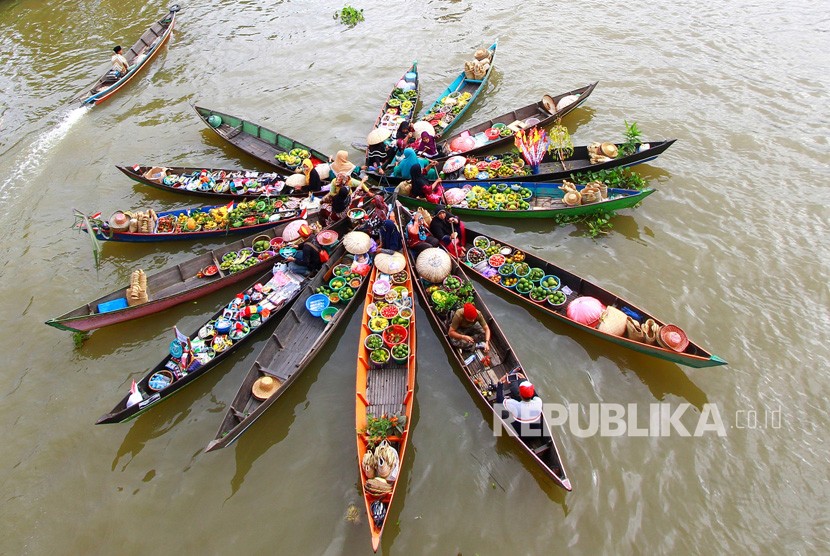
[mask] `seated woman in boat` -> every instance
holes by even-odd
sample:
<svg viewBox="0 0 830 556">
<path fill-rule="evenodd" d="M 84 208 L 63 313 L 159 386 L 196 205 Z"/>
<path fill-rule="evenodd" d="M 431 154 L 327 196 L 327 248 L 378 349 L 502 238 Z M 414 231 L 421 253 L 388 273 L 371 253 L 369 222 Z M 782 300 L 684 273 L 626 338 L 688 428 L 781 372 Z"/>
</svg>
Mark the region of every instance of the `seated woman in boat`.
<svg viewBox="0 0 830 556">
<path fill-rule="evenodd" d="M 409 195 L 416 198 L 427 198 L 428 195 L 434 200 L 429 202 L 439 202 L 443 195 L 443 187 L 440 180 L 434 172 L 434 168 L 437 163 L 432 161 L 423 167 L 419 164 L 413 165 L 410 169 L 410 176 L 411 187 Z M 435 181 L 431 181 L 430 175 L 436 175 Z"/>
<path fill-rule="evenodd" d="M 430 226 L 430 232 L 437 238 L 442 238 L 446 235 L 452 239 L 458 241 L 459 245 L 464 245 L 465 235 L 465 228 L 463 223 L 455 216 L 449 213 L 445 207 L 439 206 L 434 213 Z"/>
<path fill-rule="evenodd" d="M 387 219 L 380 225 L 378 237 L 378 249 L 384 249 L 394 251 L 401 251 L 403 247 L 402 237 L 395 222 Z"/>
<path fill-rule="evenodd" d="M 411 146 L 415 141 L 415 132 L 413 127 L 409 120 L 403 120 L 400 124 L 395 135 L 395 145 L 400 152 Z"/>
<path fill-rule="evenodd" d="M 367 155 L 364 170 L 373 171 L 382 175 L 386 172 L 384 168 L 394 159 L 396 149 L 395 145 L 388 143 L 391 133 L 388 129 L 382 128 L 376 128 L 367 136 Z"/>
<path fill-rule="evenodd" d="M 472 351 L 478 343 L 484 343 L 482 349 L 485 353 L 489 352 L 490 330 L 483 315 L 478 311 L 473 303 L 466 303 L 462 308 L 457 310 L 453 316 L 449 329 L 448 334 L 451 345 L 464 351 Z"/>
<path fill-rule="evenodd" d="M 434 137 L 426 131 L 422 131 L 420 139 L 413 145 L 413 147 L 418 155 L 431 159 L 437 157 L 439 153 L 437 147 Z"/>
<path fill-rule="evenodd" d="M 289 270 L 297 274 L 306 275 L 319 271 L 323 262 L 320 256 L 321 248 L 315 239 L 309 239 L 312 232 L 311 228 L 307 225 L 302 225 L 299 230 L 300 237 L 304 239 L 302 246 L 293 256 L 286 257 L 286 260 L 289 264 Z"/>
<path fill-rule="evenodd" d="M 424 221 L 424 217 L 416 212 L 413 218 L 406 227 L 407 235 L 406 241 L 408 249 L 412 251 L 416 259 L 419 254 L 424 250 L 431 247 L 439 247 L 439 241 L 428 233 L 428 229 Z"/>
<path fill-rule="evenodd" d="M 345 174 L 356 177 L 359 177 L 360 168 L 348 160 L 348 152 L 344 150 L 340 150 L 336 154 L 333 161 L 330 162 L 330 179 L 335 179 L 340 174 Z"/>
<path fill-rule="evenodd" d="M 382 195 L 375 195 L 371 200 L 367 217 L 367 227 L 373 230 L 378 230 L 387 219 L 390 210 L 384 200 Z"/>
<path fill-rule="evenodd" d="M 497 386 L 495 402 L 503 404 L 504 409 L 508 412 L 514 428 L 520 435 L 524 432 L 540 429 L 542 420 L 543 403 L 540 397 L 536 395 L 534 386 L 526 379 L 525 375 L 517 370 L 501 377 Z M 510 397 L 504 397 L 504 386 L 509 383 L 510 387 Z"/>
<path fill-rule="evenodd" d="M 303 162 L 303 173 L 306 178 L 306 185 L 300 188 L 297 188 L 296 191 L 306 193 L 320 192 L 323 187 L 323 182 L 318 171 L 316 170 L 314 165 L 311 160 L 305 159 Z"/>
<path fill-rule="evenodd" d="M 112 66 L 111 70 L 115 72 L 116 76 L 119 78 L 127 73 L 129 69 L 129 65 L 126 58 L 122 54 L 123 49 L 120 45 L 114 47 L 113 50 L 114 53 L 111 59 L 112 61 Z"/>
<path fill-rule="evenodd" d="M 351 203 L 351 195 L 348 187 L 342 184 L 338 189 L 336 193 L 330 195 L 331 209 L 326 226 L 330 225 L 346 217 Z"/>
</svg>

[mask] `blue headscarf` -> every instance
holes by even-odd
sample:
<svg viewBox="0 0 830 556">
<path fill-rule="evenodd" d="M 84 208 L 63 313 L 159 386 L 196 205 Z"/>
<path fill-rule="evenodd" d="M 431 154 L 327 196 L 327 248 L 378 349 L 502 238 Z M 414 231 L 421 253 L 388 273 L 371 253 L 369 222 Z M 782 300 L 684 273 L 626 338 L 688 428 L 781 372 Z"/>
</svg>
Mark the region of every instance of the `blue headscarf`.
<svg viewBox="0 0 830 556">
<path fill-rule="evenodd" d="M 387 219 L 382 224 L 379 233 L 380 238 L 384 249 L 389 249 L 395 251 L 401 251 L 403 246 L 401 234 L 392 220 Z"/>
<path fill-rule="evenodd" d="M 408 147 L 403 152 L 403 158 L 394 169 L 393 175 L 407 179 L 409 178 L 411 169 L 414 166 L 420 164 L 414 148 Z"/>
</svg>

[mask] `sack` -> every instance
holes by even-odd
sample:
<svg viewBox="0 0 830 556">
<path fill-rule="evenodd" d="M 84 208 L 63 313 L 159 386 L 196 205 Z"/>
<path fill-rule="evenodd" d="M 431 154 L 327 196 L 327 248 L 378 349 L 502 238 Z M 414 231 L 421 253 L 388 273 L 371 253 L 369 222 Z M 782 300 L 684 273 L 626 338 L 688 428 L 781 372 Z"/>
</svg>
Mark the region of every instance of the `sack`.
<svg viewBox="0 0 830 556">
<path fill-rule="evenodd" d="M 615 307 L 609 305 L 602 314 L 600 318 L 600 322 L 597 327 L 597 330 L 617 336 L 624 336 L 627 329 L 627 321 L 628 317 L 621 311 Z"/>
<path fill-rule="evenodd" d="M 367 479 L 371 479 L 375 477 L 376 471 L 376 464 L 374 456 L 371 451 L 367 451 L 364 455 L 362 461 L 362 467 L 365 475 Z"/>
<path fill-rule="evenodd" d="M 410 196 L 411 192 L 412 185 L 410 181 L 406 180 L 401 182 L 396 188 L 395 191 L 400 194 L 406 196 Z"/>
<path fill-rule="evenodd" d="M 639 322 L 633 319 L 629 316 L 626 321 L 626 337 L 635 341 L 640 342 L 645 342 L 645 336 L 641 326 Z"/>
<path fill-rule="evenodd" d="M 649 318 L 643 323 L 642 327 L 642 331 L 644 335 L 645 339 L 645 343 L 652 345 L 657 344 L 657 335 L 659 330 L 659 326 L 654 320 Z"/>
</svg>

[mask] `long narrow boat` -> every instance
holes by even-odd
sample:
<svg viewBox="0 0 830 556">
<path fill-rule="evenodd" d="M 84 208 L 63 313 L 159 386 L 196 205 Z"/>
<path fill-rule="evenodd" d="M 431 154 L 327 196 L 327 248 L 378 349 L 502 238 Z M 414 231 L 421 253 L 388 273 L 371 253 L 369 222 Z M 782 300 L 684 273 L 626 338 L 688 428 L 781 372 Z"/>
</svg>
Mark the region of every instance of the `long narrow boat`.
<svg viewBox="0 0 830 556">
<path fill-rule="evenodd" d="M 267 323 L 283 316 L 282 308 L 298 296 L 307 279 L 289 272 L 270 270 L 249 287 L 243 290 L 196 331 L 185 337 L 176 330 L 176 338 L 171 344 L 169 354 L 137 383 L 135 392 L 131 391 L 118 402 L 113 409 L 99 418 L 96 424 L 110 424 L 128 421 L 156 406 L 199 378 L 225 360 L 242 345 L 246 343 Z"/>
<path fill-rule="evenodd" d="M 250 155 L 286 174 L 292 174 L 300 168 L 303 160 L 307 158 L 315 165 L 331 160 L 330 156 L 284 135 L 247 120 L 221 112 L 196 105 L 195 110 L 204 123 L 209 127 L 220 137 Z"/>
<path fill-rule="evenodd" d="M 473 274 L 486 282 L 490 286 L 507 295 L 512 301 L 530 306 L 558 320 L 588 333 L 629 349 L 680 364 L 697 368 L 725 365 L 726 361 L 706 350 L 690 340 L 688 345 L 681 353 L 655 344 L 650 344 L 635 340 L 625 336 L 617 336 L 578 322 L 568 317 L 566 310 L 569 303 L 579 296 L 589 296 L 597 299 L 606 306 L 636 313 L 641 323 L 651 318 L 660 327 L 666 323 L 640 307 L 616 295 L 585 279 L 528 252 L 524 252 L 513 246 L 490 236 L 467 227 L 466 233 L 468 253 L 466 265 Z M 528 267 L 541 269 L 544 276 L 556 276 L 560 283 L 557 289 L 565 294 L 565 301 L 556 307 L 549 302 L 535 302 L 515 289 L 506 286 L 501 283 L 498 272 L 491 266 L 485 252 L 485 258 L 473 264 L 481 255 L 468 255 L 476 243 L 491 245 L 490 249 L 513 257 L 518 251 Z"/>
<path fill-rule="evenodd" d="M 122 76 L 118 77 L 111 70 L 104 74 L 83 97 L 82 104 L 96 105 L 106 100 L 134 78 L 137 73 L 141 71 L 159 51 L 161 47 L 169 38 L 175 26 L 176 14 L 181 9 L 177 3 L 170 7 L 167 15 L 153 24 L 145 31 L 134 45 L 124 55 L 130 67 L 128 71 Z"/>
<path fill-rule="evenodd" d="M 443 91 L 427 110 L 420 120 L 430 122 L 435 129 L 435 135 L 436 139 L 444 135 L 457 124 L 486 86 L 493 68 L 498 41 L 497 39 L 488 49 L 490 66 L 481 80 L 467 79 L 466 74 L 463 70 L 448 87 Z M 459 102 L 463 103 L 459 108 Z"/>
<path fill-rule="evenodd" d="M 367 512 L 373 550 L 377 551 L 395 492 L 399 483 L 409 436 L 414 397 L 416 365 L 416 335 L 414 303 L 409 265 L 403 267 L 407 277 L 400 284 L 408 293 L 410 315 L 407 336 L 404 342 L 408 349 L 408 354 L 400 364 L 389 358 L 387 349 L 387 363 L 378 363 L 372 353 L 367 346 L 367 338 L 374 334 L 369 324 L 377 317 L 370 317 L 373 305 L 376 309 L 379 301 L 373 302 L 375 286 L 382 274 L 376 267 L 372 268 L 364 305 L 357 362 L 355 410 L 355 424 L 357 432 L 357 454 L 361 488 Z M 368 476 L 363 464 L 368 450 L 379 448 L 372 445 L 382 438 L 372 436 L 379 423 L 397 424 L 399 431 L 385 439 L 397 453 L 397 471 L 392 470 L 396 480 L 386 482 L 382 494 L 372 489 L 377 480 Z"/>
<path fill-rule="evenodd" d="M 379 128 L 388 129 L 394 138 L 400 124 L 404 120 L 411 121 L 417 108 L 420 91 L 420 85 L 418 77 L 417 60 L 402 76 L 390 93 L 381 109 L 379 114 L 374 123 L 373 129 Z M 400 83 L 405 83 L 407 87 L 399 87 Z M 368 157 L 368 147 L 366 156 Z"/>
<path fill-rule="evenodd" d="M 350 310 L 357 302 L 367 280 L 362 278 L 359 287 L 351 286 L 352 295 L 348 300 L 329 305 L 338 311 L 327 321 L 319 316 L 312 315 L 306 306 L 307 299 L 319 289 L 326 286 L 335 276 L 335 269 L 350 266 L 354 257 L 346 252 L 341 244 L 332 253 L 329 260 L 313 280 L 308 283 L 289 309 L 286 317 L 279 323 L 252 365 L 228 409 L 215 437 L 207 446 L 206 451 L 211 451 L 226 447 L 235 441 L 286 392 L 308 366 L 335 331 L 346 321 Z M 268 397 L 261 399 L 254 394 L 254 386 L 264 378 L 268 378 L 271 386 L 268 391 Z"/>
<path fill-rule="evenodd" d="M 135 165 L 131 167 L 116 165 L 117 169 L 136 182 L 165 191 L 185 194 L 199 197 L 224 200 L 240 200 L 258 198 L 264 196 L 288 195 L 294 197 L 307 197 L 307 193 L 295 193 L 291 187 L 286 187 L 284 175 L 273 172 L 261 172 L 256 170 L 195 167 L 181 167 L 171 166 L 167 167 Z M 324 186 L 317 195 L 322 195 L 328 192 L 329 186 Z"/>
<path fill-rule="evenodd" d="M 635 190 L 611 188 L 607 189 L 608 198 L 588 204 L 567 205 L 563 201 L 563 192 L 557 183 L 521 182 L 510 184 L 482 181 L 483 182 L 447 183 L 447 190 L 456 189 L 463 185 L 480 186 L 486 193 L 479 197 L 491 199 L 499 195 L 505 200 L 496 205 L 491 205 L 485 200 L 466 199 L 457 204 L 447 203 L 454 214 L 486 218 L 535 219 L 554 218 L 558 216 L 575 216 L 600 212 L 607 212 L 634 207 L 655 191 L 654 189 Z M 424 207 L 433 212 L 438 205 L 419 198 L 415 198 L 398 194 L 400 201 L 408 207 Z M 577 184 L 576 189 L 581 192 L 586 186 Z M 503 187 L 505 192 L 499 193 L 495 192 Z M 516 186 L 515 192 L 509 186 Z M 470 189 L 475 192 L 480 190 Z"/>
<path fill-rule="evenodd" d="M 591 164 L 587 145 L 575 146 L 573 154 L 562 163 L 554 159 L 548 154 L 540 165 L 538 174 L 533 174 L 517 153 L 505 153 L 483 157 L 458 155 L 465 159 L 464 169 L 475 165 L 477 174 L 470 174 L 465 175 L 463 171 L 457 172 L 458 176 L 446 174 L 443 179 L 445 185 L 450 182 L 461 182 L 476 181 L 479 175 L 483 181 L 514 182 L 518 180 L 525 181 L 557 181 L 565 179 L 572 179 L 573 174 L 584 172 L 595 172 L 608 169 L 628 167 L 648 162 L 655 159 L 669 148 L 676 139 L 638 144 L 635 151 L 631 154 Z M 401 183 L 402 177 L 371 175 L 385 186 L 393 186 Z M 617 144 L 618 149 L 623 145 Z"/>
<path fill-rule="evenodd" d="M 284 222 L 298 219 L 301 212 L 301 199 L 296 197 L 279 196 L 268 198 L 264 197 L 259 201 L 241 201 L 229 206 L 194 207 L 156 213 L 157 219 L 152 230 L 147 232 L 112 229 L 110 222 L 96 219 L 90 219 L 92 230 L 99 241 L 141 243 L 186 240 L 197 240 L 260 232 L 279 225 Z M 88 232 L 84 223 L 78 225 L 83 231 Z M 127 216 L 121 216 L 126 221 Z"/>
<path fill-rule="evenodd" d="M 568 491 L 572 488 L 549 423 L 543 413 L 541 419 L 541 434 L 520 436 L 511 424 L 505 419 L 496 403 L 496 388 L 499 378 L 519 370 L 530 380 L 530 375 L 522 365 L 506 336 L 482 299 L 472 286 L 462 268 L 455 260 L 451 259 L 453 265 L 449 276 L 454 276 L 462 286 L 456 292 L 470 284 L 466 299 L 471 301 L 483 316 L 490 330 L 490 349 L 486 354 L 479 348 L 467 352 L 453 347 L 449 340 L 448 333 L 454 310 L 439 315 L 432 297 L 435 291 L 445 291 L 440 284 L 434 285 L 423 277 L 413 276 L 416 289 L 440 338 L 462 372 L 466 382 L 478 401 L 492 412 L 494 424 L 498 419 L 500 425 L 524 452 L 531 457 L 540 468 L 560 486 Z M 405 238 L 405 229 L 411 218 L 407 211 L 399 203 L 398 208 L 398 218 Z M 416 269 L 412 253 L 405 249 L 410 267 Z M 459 303 L 463 302 L 459 295 Z"/>
<path fill-rule="evenodd" d="M 168 267 L 146 277 L 149 300 L 142 304 L 129 306 L 126 296 L 126 285 L 57 317 L 47 320 L 46 324 L 62 330 L 77 332 L 86 332 L 160 312 L 180 304 L 200 298 L 226 287 L 260 274 L 274 262 L 267 258 L 240 270 L 232 270 L 221 263 L 233 252 L 234 260 L 242 250 L 252 249 L 254 241 L 263 235 L 269 239 L 280 238 L 288 222 L 282 222 L 278 226 L 247 237 Z M 316 222 L 316 215 L 306 219 L 309 224 Z M 210 267 L 216 267 L 216 273 L 204 273 Z"/>
<path fill-rule="evenodd" d="M 545 95 L 541 100 L 523 107 L 513 110 L 457 133 L 440 142 L 438 147 L 443 157 L 459 154 L 470 155 L 491 150 L 506 144 L 512 145 L 515 131 L 532 126 L 545 127 L 552 124 L 558 119 L 562 118 L 585 102 L 599 82 L 556 95 Z M 467 137 L 474 141 L 472 148 L 463 140 L 455 141 Z M 499 130 L 498 136 L 487 136 L 489 130 Z M 462 145 L 458 150 L 453 147 L 457 144 Z"/>
</svg>

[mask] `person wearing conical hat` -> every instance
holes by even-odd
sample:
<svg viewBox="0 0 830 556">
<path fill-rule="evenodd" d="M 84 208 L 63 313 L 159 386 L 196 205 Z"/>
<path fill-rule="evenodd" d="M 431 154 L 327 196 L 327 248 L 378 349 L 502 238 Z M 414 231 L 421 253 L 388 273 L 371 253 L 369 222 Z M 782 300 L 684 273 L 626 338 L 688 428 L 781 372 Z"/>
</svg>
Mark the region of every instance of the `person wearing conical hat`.
<svg viewBox="0 0 830 556">
<path fill-rule="evenodd" d="M 388 140 L 391 136 L 390 130 L 383 128 L 376 128 L 367 136 L 367 153 L 365 169 L 371 171 L 375 171 L 382 175 L 385 173 L 384 167 L 391 162 L 394 157 L 396 149 L 395 145 L 389 144 Z"/>
</svg>

